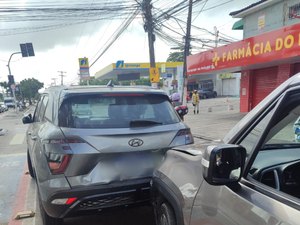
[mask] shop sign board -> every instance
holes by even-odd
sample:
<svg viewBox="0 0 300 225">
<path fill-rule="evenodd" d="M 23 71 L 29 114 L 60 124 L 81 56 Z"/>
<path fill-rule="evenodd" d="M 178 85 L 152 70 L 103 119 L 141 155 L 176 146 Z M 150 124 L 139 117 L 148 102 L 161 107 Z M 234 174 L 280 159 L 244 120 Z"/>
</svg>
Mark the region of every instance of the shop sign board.
<svg viewBox="0 0 300 225">
<path fill-rule="evenodd" d="M 150 75 L 150 82 L 153 83 L 158 83 L 160 80 L 160 76 L 158 68 L 152 67 L 149 69 Z"/>
<path fill-rule="evenodd" d="M 124 63 L 124 60 L 118 60 L 117 62 L 113 64 L 113 68 L 116 69 L 150 69 L 150 63 Z M 178 66 L 183 65 L 183 62 L 163 62 L 165 63 L 160 62 L 156 62 L 156 68 L 161 68 L 162 72 L 162 73 L 167 71 L 165 70 L 168 68 L 175 68 Z"/>
<path fill-rule="evenodd" d="M 80 69 L 79 71 L 80 75 L 80 79 L 82 80 L 86 80 L 90 79 L 89 64 L 88 58 L 84 57 L 85 58 L 79 58 L 79 65 Z"/>
<path fill-rule="evenodd" d="M 216 48 L 209 51 L 199 53 L 194 55 L 188 56 L 187 61 L 187 74 L 192 75 L 217 71 L 223 71 L 229 68 L 242 68 L 246 66 L 257 65 L 265 63 L 272 62 L 276 60 L 280 61 L 286 59 L 299 57 L 300 47 L 300 23 L 291 26 L 287 26 L 277 30 L 269 32 L 253 37 L 248 38 L 238 42 Z"/>
</svg>

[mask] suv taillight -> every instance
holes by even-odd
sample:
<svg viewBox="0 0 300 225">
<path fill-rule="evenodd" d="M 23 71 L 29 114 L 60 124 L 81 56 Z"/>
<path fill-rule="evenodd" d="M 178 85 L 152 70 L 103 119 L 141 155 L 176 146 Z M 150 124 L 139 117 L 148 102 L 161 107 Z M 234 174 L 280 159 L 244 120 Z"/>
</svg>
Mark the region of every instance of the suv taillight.
<svg viewBox="0 0 300 225">
<path fill-rule="evenodd" d="M 71 150 L 71 148 L 70 144 L 83 143 L 84 143 L 84 141 L 78 138 L 68 138 L 64 139 L 53 139 L 43 140 L 44 144 L 53 145 L 55 145 L 55 148 L 60 147 L 62 151 L 61 152 L 63 153 L 55 152 L 51 152 L 51 151 L 46 153 L 48 165 L 50 170 L 52 174 L 60 174 L 64 173 L 71 159 L 72 155 L 69 150 Z M 64 152 L 64 151 L 69 151 L 65 153 Z"/>
<path fill-rule="evenodd" d="M 187 129 L 183 129 L 178 131 L 176 135 L 171 144 L 171 146 L 175 146 L 184 145 L 193 144 L 194 142 L 194 140 L 191 132 L 189 128 Z"/>
<path fill-rule="evenodd" d="M 50 170 L 52 174 L 63 174 L 66 169 L 70 161 L 72 156 L 69 154 L 63 154 L 49 153 L 47 158 L 48 162 L 48 165 Z"/>
</svg>

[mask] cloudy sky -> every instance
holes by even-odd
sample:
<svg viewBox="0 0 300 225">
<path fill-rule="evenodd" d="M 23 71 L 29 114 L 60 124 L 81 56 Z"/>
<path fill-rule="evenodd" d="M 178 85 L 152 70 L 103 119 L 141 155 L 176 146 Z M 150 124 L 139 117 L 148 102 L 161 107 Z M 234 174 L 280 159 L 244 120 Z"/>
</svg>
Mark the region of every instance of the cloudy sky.
<svg viewBox="0 0 300 225">
<path fill-rule="evenodd" d="M 78 25 L 71 25 L 75 19 L 63 21 L 65 16 L 56 11 L 55 18 L 43 16 L 47 14 L 34 14 L 21 10 L 32 6 L 51 9 L 59 7 L 70 8 L 79 3 L 84 4 L 84 8 L 90 9 L 94 7 L 101 6 L 107 2 L 121 2 L 117 0 L 60 0 L 0 0 L 0 81 L 6 81 L 8 73 L 7 63 L 12 54 L 20 51 L 20 43 L 32 42 L 35 50 L 35 57 L 22 58 L 21 54 L 14 54 L 10 63 L 11 72 L 14 76 L 16 82 L 33 77 L 44 83 L 46 87 L 55 81 L 58 85 L 60 82 L 59 71 L 65 71 L 64 84 L 75 84 L 78 80 L 78 73 L 79 69 L 78 58 L 87 57 L 90 59 L 90 63 L 96 59 L 110 40 L 114 32 L 121 27 L 126 17 L 121 18 L 120 20 L 116 19 L 116 13 L 108 15 L 106 19 L 97 20 L 92 15 L 80 21 Z M 143 26 L 143 21 L 140 15 L 136 18 L 106 52 L 99 59 L 90 69 L 91 76 L 106 66 L 119 60 L 123 60 L 126 62 L 149 62 L 149 57 L 147 35 L 144 31 Z M 238 39 L 242 39 L 242 31 L 231 31 L 232 24 L 238 20 L 233 18 L 228 13 L 242 8 L 258 1 L 256 0 L 201 0 L 203 1 L 194 8 L 193 17 L 193 25 L 213 32 L 215 25 L 220 32 Z M 172 45 L 157 38 L 155 45 L 155 56 L 157 62 L 166 61 L 171 49 Z M 169 7 L 173 4 L 180 2 L 179 0 L 170 1 L 168 0 L 152 0 L 154 7 L 161 9 Z M 183 13 L 177 17 L 186 21 L 187 12 Z M 166 22 L 165 26 L 175 27 L 170 22 Z M 19 11 L 8 12 L 9 9 L 18 9 Z M 135 4 L 135 0 L 126 0 L 125 2 L 131 2 Z M 27 15 L 36 15 L 28 20 Z M 193 28 L 192 35 L 196 35 L 196 31 Z M 7 9 L 2 12 L 1 9 Z"/>
</svg>

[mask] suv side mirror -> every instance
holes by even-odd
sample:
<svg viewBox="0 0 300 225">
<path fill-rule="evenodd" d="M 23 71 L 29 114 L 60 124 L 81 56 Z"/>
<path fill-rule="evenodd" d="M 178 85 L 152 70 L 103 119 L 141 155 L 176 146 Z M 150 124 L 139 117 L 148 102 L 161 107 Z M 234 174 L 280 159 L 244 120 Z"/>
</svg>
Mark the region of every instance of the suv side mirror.
<svg viewBox="0 0 300 225">
<path fill-rule="evenodd" d="M 243 146 L 228 144 L 224 144 L 219 146 L 208 146 L 204 154 L 202 159 L 202 163 L 203 177 L 209 184 L 214 185 L 225 185 L 238 182 L 240 180 L 244 166 L 246 157 L 246 150 Z"/>
<path fill-rule="evenodd" d="M 33 122 L 32 117 L 32 115 L 30 114 L 28 115 L 23 117 L 22 120 L 23 124 L 33 123 L 31 122 Z"/>
</svg>

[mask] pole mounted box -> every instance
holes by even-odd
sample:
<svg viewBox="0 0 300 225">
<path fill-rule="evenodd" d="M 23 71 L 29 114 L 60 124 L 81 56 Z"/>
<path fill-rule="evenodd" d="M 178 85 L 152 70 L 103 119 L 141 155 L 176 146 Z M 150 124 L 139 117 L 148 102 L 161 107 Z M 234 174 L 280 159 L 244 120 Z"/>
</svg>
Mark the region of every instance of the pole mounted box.
<svg viewBox="0 0 300 225">
<path fill-rule="evenodd" d="M 35 56 L 33 47 L 32 43 L 26 43 L 24 44 L 20 44 L 21 51 L 22 55 L 22 57 L 26 57 Z"/>
</svg>

